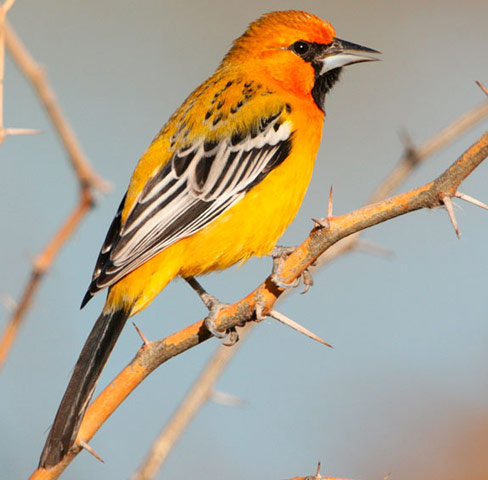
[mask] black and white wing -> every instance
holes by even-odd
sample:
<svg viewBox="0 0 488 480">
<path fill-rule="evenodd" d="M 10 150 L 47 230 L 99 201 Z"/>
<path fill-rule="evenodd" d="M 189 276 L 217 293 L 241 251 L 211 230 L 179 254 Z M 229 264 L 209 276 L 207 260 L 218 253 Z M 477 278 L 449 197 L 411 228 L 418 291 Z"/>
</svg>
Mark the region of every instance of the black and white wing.
<svg viewBox="0 0 488 480">
<path fill-rule="evenodd" d="M 165 165 L 150 178 L 122 224 L 121 219 L 125 198 L 122 202 L 109 230 L 97 261 L 92 281 L 83 301 L 82 306 L 98 291 L 113 284 L 175 242 L 199 231 L 236 203 L 254 186 L 262 181 L 270 171 L 283 162 L 291 150 L 292 127 L 290 121 L 280 122 L 280 112 L 263 119 L 246 133 L 236 131 L 232 136 L 218 141 L 201 140 L 176 151 Z"/>
</svg>

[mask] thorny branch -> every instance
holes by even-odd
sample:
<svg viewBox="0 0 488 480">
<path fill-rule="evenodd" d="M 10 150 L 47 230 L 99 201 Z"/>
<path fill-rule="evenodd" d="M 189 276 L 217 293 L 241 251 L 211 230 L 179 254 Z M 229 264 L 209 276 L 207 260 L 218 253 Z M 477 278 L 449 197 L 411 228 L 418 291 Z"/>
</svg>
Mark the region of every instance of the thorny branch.
<svg viewBox="0 0 488 480">
<path fill-rule="evenodd" d="M 438 178 L 420 187 L 377 203 L 368 205 L 345 215 L 329 218 L 327 228 L 315 226 L 306 239 L 284 262 L 280 274 L 283 282 L 290 284 L 318 259 L 322 253 L 343 238 L 372 226 L 404 214 L 424 208 L 434 208 L 443 205 L 442 198 L 454 196 L 460 184 L 488 155 L 488 131 L 463 154 Z M 48 470 L 40 468 L 34 472 L 30 479 L 54 479 L 58 477 L 81 450 L 80 443 L 87 443 L 111 414 L 130 393 L 153 371 L 161 364 L 208 339 L 211 335 L 205 327 L 203 319 L 162 340 L 150 342 L 142 346 L 134 358 L 91 404 L 86 413 L 73 448 L 59 464 Z M 263 314 L 268 314 L 276 301 L 285 290 L 275 285 L 269 276 L 252 292 L 240 301 L 221 310 L 215 322 L 217 329 L 221 331 L 240 326 L 256 318 L 257 305 L 260 305 Z"/>
<path fill-rule="evenodd" d="M 227 362 L 234 356 L 243 344 L 243 334 L 239 332 L 240 342 L 231 349 L 219 346 L 216 352 L 183 400 L 182 406 L 177 409 L 174 414 L 153 443 L 152 447 L 134 475 L 132 480 L 149 480 L 155 476 L 168 456 L 170 450 L 196 413 L 194 409 L 182 408 L 186 403 L 200 409 L 204 403 L 199 393 L 202 388 L 211 391 L 218 379 L 218 375 L 212 376 L 208 375 L 207 371 L 215 371 L 215 365 L 220 362 L 218 352 L 224 349 Z M 417 166 L 440 149 L 460 136 L 469 128 L 477 123 L 488 115 L 488 101 L 487 101 L 465 113 L 429 140 L 428 140 L 415 149 L 410 139 L 406 145 L 405 152 L 393 170 L 378 187 L 370 199 L 370 204 L 380 200 L 392 194 Z M 318 262 L 321 266 L 339 256 L 359 247 L 359 240 L 360 231 L 338 242 L 334 245 L 321 256 Z M 327 217 L 332 217 L 332 201 L 330 201 Z M 247 332 L 256 324 L 248 323 L 245 331 Z M 172 424 L 180 427 L 176 434 Z"/>
<path fill-rule="evenodd" d="M 7 0 L 2 4 L 0 6 L 0 146 L 7 136 L 18 135 L 26 135 L 38 133 L 40 132 L 37 130 L 22 128 L 5 128 L 3 116 L 4 80 L 5 56 L 5 40 L 6 18 L 8 12 L 12 7 L 16 0 Z"/>
<path fill-rule="evenodd" d="M 59 229 L 34 261 L 30 277 L 18 303 L 8 321 L 0 340 L 0 368 L 2 367 L 12 346 L 22 322 L 31 304 L 38 287 L 44 275 L 49 269 L 60 250 L 72 235 L 83 218 L 93 205 L 93 190 L 107 191 L 109 185 L 93 171 L 81 148 L 75 135 L 57 103 L 55 96 L 47 81 L 44 70 L 35 62 L 10 26 L 5 22 L 5 28 L 4 33 L 7 46 L 13 58 L 26 77 L 30 80 L 52 121 L 54 126 L 60 137 L 70 159 L 79 184 L 79 202 L 68 216 Z"/>
</svg>

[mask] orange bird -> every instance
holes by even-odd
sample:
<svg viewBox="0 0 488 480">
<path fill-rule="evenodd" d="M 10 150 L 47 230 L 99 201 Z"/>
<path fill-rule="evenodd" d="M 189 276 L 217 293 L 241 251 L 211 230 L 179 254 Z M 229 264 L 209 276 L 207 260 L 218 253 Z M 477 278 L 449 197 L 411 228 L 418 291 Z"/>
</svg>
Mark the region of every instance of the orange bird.
<svg viewBox="0 0 488 480">
<path fill-rule="evenodd" d="M 173 278 L 180 276 L 194 282 L 194 276 L 225 268 L 254 256 L 268 255 L 299 209 L 311 177 L 322 134 L 325 96 L 338 79 L 343 66 L 377 59 L 368 54 L 380 52 L 336 38 L 334 29 L 328 22 L 306 12 L 284 11 L 266 14 L 251 24 L 243 35 L 237 39 L 212 76 L 194 91 L 171 117 L 141 158 L 133 174 L 126 194 L 109 229 L 94 270 L 92 281 L 82 303 L 83 307 L 97 291 L 109 287 L 106 303 L 83 348 L 41 455 L 40 467 L 49 467 L 58 463 L 73 445 L 82 419 L 102 370 L 127 319 L 143 310 Z M 218 307 L 217 303 L 209 316 L 208 328 L 215 334 L 211 321 Z"/>
</svg>

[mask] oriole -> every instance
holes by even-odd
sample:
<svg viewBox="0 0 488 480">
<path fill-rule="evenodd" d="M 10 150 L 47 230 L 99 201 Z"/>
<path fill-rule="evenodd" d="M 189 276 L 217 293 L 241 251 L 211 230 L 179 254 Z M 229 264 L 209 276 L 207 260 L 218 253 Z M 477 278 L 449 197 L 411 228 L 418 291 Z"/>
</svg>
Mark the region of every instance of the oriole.
<svg viewBox="0 0 488 480">
<path fill-rule="evenodd" d="M 160 291 L 176 276 L 189 277 L 225 268 L 249 258 L 268 254 L 298 211 L 310 180 L 322 132 L 325 96 L 337 80 L 342 66 L 377 59 L 365 54 L 380 52 L 335 38 L 335 29 L 327 22 L 306 12 L 284 11 L 266 14 L 251 24 L 243 35 L 237 39 L 212 76 L 193 92 L 170 118 L 141 158 L 133 174 L 126 194 L 110 227 L 96 264 L 92 280 L 81 307 L 100 289 L 109 288 L 105 305 L 83 348 L 60 406 L 40 459 L 40 466 L 45 468 L 57 464 L 73 445 L 83 416 L 105 363 L 127 319 L 147 307 Z"/>
</svg>

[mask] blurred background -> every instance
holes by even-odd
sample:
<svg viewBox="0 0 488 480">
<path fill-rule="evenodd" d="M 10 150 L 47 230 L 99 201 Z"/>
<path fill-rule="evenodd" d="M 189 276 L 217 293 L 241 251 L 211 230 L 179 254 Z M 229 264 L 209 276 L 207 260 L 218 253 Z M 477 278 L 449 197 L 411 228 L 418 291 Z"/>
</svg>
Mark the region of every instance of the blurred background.
<svg viewBox="0 0 488 480">
<path fill-rule="evenodd" d="M 98 251 L 139 156 L 184 97 L 211 74 L 232 43 L 256 17 L 267 11 L 292 8 L 307 10 L 332 22 L 340 38 L 383 51 L 383 62 L 348 67 L 327 101 L 324 137 L 311 186 L 299 215 L 280 243 L 294 246 L 303 240 L 312 226 L 311 218 L 325 215 L 330 184 L 334 186 L 334 213 L 342 214 L 361 206 L 403 153 L 397 133 L 405 127 L 418 144 L 485 99 L 475 80 L 488 84 L 486 0 L 374 1 L 213 0 L 209 2 L 115 0 L 75 2 L 18 0 L 8 18 L 34 57 L 46 67 L 55 92 L 94 168 L 114 186 L 111 194 L 99 197 L 97 207 L 87 216 L 46 277 L 0 378 L 0 478 L 25 479 L 35 468 L 49 428 L 79 352 L 103 304 L 104 294 L 97 296 L 81 313 L 78 308 L 91 276 Z M 488 379 L 487 212 L 457 200 L 456 211 L 462 237 L 457 240 L 444 209 L 417 212 L 365 231 L 364 239 L 394 252 L 388 259 L 355 251 L 315 273 L 315 285 L 306 296 L 293 292 L 277 308 L 335 345 L 332 351 L 269 319 L 256 328 L 218 384 L 218 388 L 246 400 L 244 409 L 207 404 L 178 443 L 158 478 L 247 479 L 279 479 L 314 473 L 318 459 L 327 475 L 376 480 L 392 471 L 392 479 L 488 479 Z M 2 235 L 0 286 L 1 295 L 19 299 L 33 260 L 77 202 L 77 185 L 61 145 L 29 84 L 7 57 L 5 80 L 5 125 L 42 129 L 42 135 L 7 138 L 1 147 L 0 208 Z M 66 479 L 128 478 L 219 342 L 212 340 L 162 366 L 133 393 L 90 443 L 106 462 L 102 465 L 87 453 L 80 454 L 65 474 Z M 184 282 L 174 282 L 135 321 L 149 339 L 160 339 L 207 314 L 200 301 Z M 242 298 L 270 272 L 271 260 L 264 258 L 203 279 L 205 288 L 225 302 Z M 488 128 L 487 120 L 424 163 L 401 189 L 413 188 L 434 178 Z M 102 387 L 135 355 L 141 341 L 131 325 L 126 327 L 99 382 Z M 462 185 L 462 191 L 488 202 L 488 166 L 486 162 Z M 2 324 L 9 316 L 5 309 L 0 316 Z"/>
</svg>

